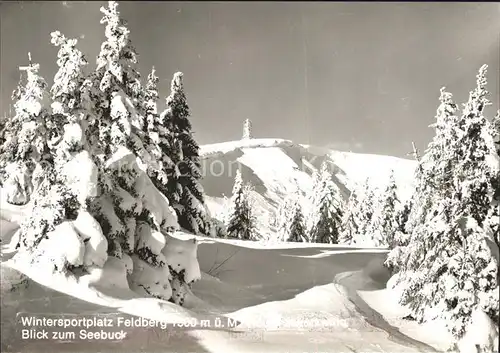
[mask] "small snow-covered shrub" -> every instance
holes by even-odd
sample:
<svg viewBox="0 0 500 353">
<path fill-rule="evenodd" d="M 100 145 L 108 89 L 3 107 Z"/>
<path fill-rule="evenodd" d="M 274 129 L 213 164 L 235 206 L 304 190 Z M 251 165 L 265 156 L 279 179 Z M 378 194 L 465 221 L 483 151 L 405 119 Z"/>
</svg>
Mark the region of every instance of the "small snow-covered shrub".
<svg viewBox="0 0 500 353">
<path fill-rule="evenodd" d="M 468 333 L 476 320 L 496 323 L 499 319 L 498 247 L 491 233 L 499 225 L 498 208 L 498 182 L 500 159 L 493 139 L 497 133 L 487 116 L 485 108 L 489 105 L 486 75 L 487 65 L 479 69 L 475 89 L 470 92 L 468 101 L 464 104 L 461 113 L 458 105 L 454 103 L 452 94 L 442 88 L 434 126 L 435 135 L 422 158 L 418 158 L 418 167 L 416 171 L 416 185 L 405 229 L 408 234 L 389 255 L 388 263 L 397 264 L 402 291 L 401 303 L 411 309 L 412 315 L 417 321 L 422 322 L 438 318 L 444 319 L 455 339 L 471 343 L 466 351 L 477 352 L 477 341 L 471 340 L 478 335 Z M 491 351 L 491 346 L 481 350 Z M 489 326 L 477 322 L 477 326 Z M 490 331 L 486 327 L 483 332 Z"/>
</svg>

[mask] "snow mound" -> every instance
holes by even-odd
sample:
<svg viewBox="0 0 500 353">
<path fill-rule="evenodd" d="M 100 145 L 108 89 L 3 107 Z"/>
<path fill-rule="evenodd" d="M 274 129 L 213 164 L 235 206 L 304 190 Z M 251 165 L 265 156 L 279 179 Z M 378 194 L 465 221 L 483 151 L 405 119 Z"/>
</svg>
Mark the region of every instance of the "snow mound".
<svg viewBox="0 0 500 353">
<path fill-rule="evenodd" d="M 134 269 L 132 273 L 129 277 L 130 289 L 139 294 L 145 297 L 150 296 L 161 299 L 168 300 L 172 295 L 172 289 L 170 284 L 171 276 L 168 267 L 154 267 L 139 258 L 137 255 L 132 256 L 133 266 Z"/>
<path fill-rule="evenodd" d="M 250 148 L 269 147 L 273 147 L 281 145 L 290 145 L 294 144 L 289 140 L 281 139 L 270 139 L 244 139 L 212 144 L 204 145 L 200 145 L 200 155 L 206 157 L 210 155 L 217 154 L 224 154 L 235 150 L 241 148 Z"/>
<path fill-rule="evenodd" d="M 82 276 L 79 280 L 80 282 L 90 286 L 101 289 L 103 288 L 122 289 L 129 289 L 129 286 L 127 278 L 127 269 L 133 267 L 132 260 L 125 254 L 123 259 L 119 259 L 110 255 L 102 268 L 95 266 L 88 269 L 89 274 Z"/>
<path fill-rule="evenodd" d="M 285 301 L 267 303 L 237 311 L 231 314 L 232 317 L 242 322 L 242 327 L 263 329 L 267 331 L 272 330 L 315 331 L 350 331 L 367 329 L 369 325 L 350 300 L 347 290 L 341 285 L 333 283 L 326 285 L 314 287 L 297 295 L 292 299 Z"/>
</svg>

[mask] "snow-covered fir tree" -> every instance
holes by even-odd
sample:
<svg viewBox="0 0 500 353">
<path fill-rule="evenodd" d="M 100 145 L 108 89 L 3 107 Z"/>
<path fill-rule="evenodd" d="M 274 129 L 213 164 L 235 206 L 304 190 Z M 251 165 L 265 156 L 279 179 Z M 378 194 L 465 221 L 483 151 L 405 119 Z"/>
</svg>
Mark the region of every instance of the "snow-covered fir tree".
<svg viewBox="0 0 500 353">
<path fill-rule="evenodd" d="M 115 2 L 109 2 L 109 9 L 101 8 L 104 16 L 101 22 L 106 24 L 106 39 L 101 48 L 96 73 L 92 77 L 97 84 L 98 92 L 92 92 L 101 140 L 101 150 L 105 159 L 99 158 L 101 195 L 91 205 L 91 212 L 101 224 L 108 241 L 108 251 L 111 256 L 124 259 L 131 258 L 132 263 L 130 273 L 132 287 L 149 295 L 182 304 L 184 293 L 188 292 L 189 282 L 194 279 L 187 275 L 169 255 L 168 234 L 177 228 L 177 218 L 165 195 L 161 195 L 144 172 L 150 170 L 160 170 L 158 162 L 147 150 L 149 134 L 144 134 L 145 114 L 154 115 L 144 102 L 146 95 L 140 83 L 140 77 L 135 67 L 137 63 L 137 54 L 129 39 L 129 32 L 120 18 Z M 151 283 L 151 273 L 161 274 L 161 280 Z"/>
<path fill-rule="evenodd" d="M 375 207 L 375 193 L 372 186 L 370 184 L 369 179 L 366 179 L 361 187 L 358 192 L 359 202 L 359 207 L 357 208 L 355 213 L 357 221 L 357 233 L 353 234 L 353 238 L 351 243 L 358 244 L 362 244 L 370 241 L 371 237 L 371 228 Z"/>
<path fill-rule="evenodd" d="M 7 125 L 12 118 L 13 117 L 5 115 L 2 117 L 0 117 L 0 187 L 2 186 L 6 176 L 5 165 L 7 161 L 2 159 L 3 151 L 3 147 L 6 141 L 7 135 Z"/>
<path fill-rule="evenodd" d="M 251 197 L 251 191 L 252 189 L 250 185 L 243 182 L 240 170 L 237 170 L 231 200 L 232 206 L 227 229 L 228 237 L 245 240 L 256 240 L 256 220 L 254 215 Z"/>
<path fill-rule="evenodd" d="M 227 225 L 218 219 L 214 218 L 213 221 L 214 225 L 214 236 L 218 238 L 228 238 Z"/>
<path fill-rule="evenodd" d="M 144 97 L 143 106 L 145 117 L 143 126 L 145 146 L 149 154 L 156 163 L 149 165 L 147 170 L 148 174 L 157 188 L 169 199 L 169 193 L 167 188 L 168 174 L 173 168 L 173 161 L 169 158 L 172 153 L 170 133 L 165 126 L 165 122 L 158 112 L 158 103 L 159 95 L 157 86 L 160 79 L 156 75 L 156 71 L 154 67 L 148 76 L 144 91 Z"/>
<path fill-rule="evenodd" d="M 143 107 L 144 92 L 140 80 L 140 75 L 137 70 L 137 54 L 129 37 L 130 33 L 118 11 L 116 2 L 110 1 L 108 8 L 100 8 L 103 15 L 101 23 L 106 25 L 105 32 L 106 39 L 101 46 L 101 50 L 97 58 L 97 69 L 89 79 L 93 89 L 91 93 L 97 118 L 91 121 L 91 128 L 89 132 L 98 135 L 92 138 L 93 145 L 99 148 L 106 156 L 114 153 L 121 147 L 127 148 L 142 158 L 145 162 L 150 162 L 150 158 L 147 154 L 142 143 L 141 137 L 144 116 Z"/>
<path fill-rule="evenodd" d="M 413 191 L 410 197 L 407 202 L 409 208 L 408 213 L 405 217 L 404 226 L 404 233 L 408 234 L 411 233 L 412 228 L 413 224 L 418 220 L 418 215 L 413 213 L 414 218 L 412 223 L 410 220 L 414 207 L 415 202 L 417 202 L 421 191 L 425 187 L 424 178 L 424 170 L 421 155 L 414 142 L 412 142 L 412 150 L 411 154 L 414 158 L 416 163 L 416 168 L 414 173 L 416 182 L 417 181 L 416 185 L 413 185 Z M 407 243 L 403 240 L 402 240 L 405 244 Z"/>
<path fill-rule="evenodd" d="M 452 182 L 451 175 L 455 161 L 450 156 L 461 133 L 458 123 L 459 119 L 456 115 L 457 105 L 453 102 L 451 93 L 446 92 L 442 87 L 440 98 L 441 103 L 436 116 L 436 122 L 429 127 L 436 129 L 436 133 L 424 154 L 418 166 L 416 173 L 416 186 L 413 201 L 413 207 L 409 217 L 407 228 L 411 232 L 419 225 L 425 223 L 434 203 L 439 201 L 439 197 L 443 197 L 448 192 L 450 192 Z"/>
<path fill-rule="evenodd" d="M 407 226 L 409 215 L 411 211 L 412 207 L 412 199 L 408 199 L 402 203 L 402 205 L 399 209 L 396 214 L 396 221 L 397 227 L 394 233 L 392 244 L 389 244 L 389 248 L 391 251 L 384 264 L 387 267 L 393 272 L 397 272 L 401 265 L 400 261 L 402 260 L 401 251 L 405 249 L 408 244 L 410 235 L 407 230 Z"/>
<path fill-rule="evenodd" d="M 317 215 L 318 217 L 317 211 L 314 205 L 317 205 L 316 195 L 315 191 L 319 188 L 320 182 L 320 169 L 314 169 L 311 176 L 312 180 L 312 187 L 310 191 L 307 196 L 307 200 L 309 209 L 305 222 L 307 232 L 310 236 L 312 228 L 317 220 Z M 284 209 L 285 204 L 283 204 Z"/>
<path fill-rule="evenodd" d="M 76 48 L 77 40 L 67 38 L 58 31 L 52 33 L 52 44 L 59 47 L 57 64 L 59 68 L 54 78 L 54 83 L 50 90 L 52 103 L 52 111 L 46 125 L 47 143 L 47 156 L 39 169 L 34 174 L 39 181 L 40 187 L 36 188 L 33 195 L 32 211 L 21 227 L 22 245 L 29 247 L 35 247 L 48 233 L 53 231 L 66 220 L 75 220 L 81 207 L 85 207 L 86 198 L 88 189 L 81 188 L 74 175 L 82 172 L 81 157 L 77 161 L 80 166 L 76 171 L 71 161 L 83 148 L 81 121 L 86 117 L 85 110 L 82 106 L 80 87 L 84 79 L 82 69 L 87 63 L 82 53 Z"/>
<path fill-rule="evenodd" d="M 373 216 L 371 228 L 372 237 L 376 246 L 388 246 L 392 248 L 394 245 L 394 235 L 398 228 L 397 219 L 397 215 L 400 205 L 397 193 L 397 187 L 394 175 L 394 171 L 391 171 L 389 178 L 389 182 L 385 190 L 382 194 L 379 202 Z"/>
<path fill-rule="evenodd" d="M 406 243 L 407 232 L 406 228 L 412 207 L 412 201 L 413 200 L 409 199 L 402 202 L 401 207 L 397 210 L 395 218 L 396 220 L 396 226 L 397 224 L 396 230 L 394 234 L 394 241 L 392 247 L 398 246 L 404 242 Z"/>
<path fill-rule="evenodd" d="M 308 238 L 307 236 L 302 208 L 302 206 L 297 198 L 296 201 L 293 205 L 293 207 L 290 213 L 291 217 L 289 220 L 289 228 L 287 242 L 306 242 Z"/>
<path fill-rule="evenodd" d="M 332 179 L 332 176 L 328 168 L 326 160 L 322 164 L 314 185 L 312 191 L 313 195 L 312 200 L 312 213 L 311 217 L 312 221 L 312 227 L 310 231 L 310 238 L 312 242 L 323 243 L 329 243 L 334 244 L 338 243 L 341 228 L 343 207 L 340 192 Z"/>
<path fill-rule="evenodd" d="M 460 133 L 456 112 L 458 108 L 452 99 L 452 95 L 442 88 L 440 92 L 440 103 L 436 116 L 436 123 L 430 126 L 435 128 L 436 134 L 421 159 L 417 158 L 417 165 L 415 177 L 415 189 L 411 200 L 412 206 L 406 227 L 407 237 L 397 240 L 398 244 L 389 254 L 386 263 L 389 267 L 401 271 L 400 278 L 403 282 L 405 275 L 411 276 L 411 268 L 418 265 L 418 260 L 413 264 L 408 263 L 408 257 L 412 255 L 415 260 L 424 253 L 411 254 L 414 244 L 424 245 L 428 225 L 434 214 L 433 206 L 445 202 L 446 197 L 450 195 L 451 179 L 451 166 L 457 162 L 453 160 L 453 150 Z M 418 250 L 425 252 L 424 246 Z"/>
<path fill-rule="evenodd" d="M 486 67 L 482 66 L 477 77 L 477 87 L 471 94 L 459 120 L 455 114 L 457 107 L 451 99 L 451 94 L 441 90 L 441 104 L 437 111 L 436 136 L 423 157 L 423 172 L 419 174 L 421 187 L 417 187 L 414 207 L 426 207 L 425 211 L 420 210 L 411 227 L 411 236 L 406 247 L 397 249 L 400 260 L 392 261 L 400 264 L 399 283 L 403 290 L 401 302 L 409 306 L 417 320 L 422 321 L 438 316 L 447 319 L 451 332 L 460 339 L 466 331 L 473 311 L 477 309 L 482 310 L 495 322 L 499 320 L 498 283 L 498 264 L 487 241 L 491 234 L 491 230 L 498 222 L 498 217 L 492 218 L 492 208 L 496 207 L 493 199 L 494 179 L 498 178 L 499 160 L 493 141 L 494 134 L 490 123 L 483 115 L 484 108 L 488 105 L 486 86 Z M 429 185 L 423 188 L 424 181 Z"/>
<path fill-rule="evenodd" d="M 343 214 L 341 230 L 341 234 L 339 239 L 339 243 L 350 244 L 355 236 L 359 231 L 359 211 L 361 206 L 360 201 L 358 197 L 358 190 L 353 189 L 346 204 Z"/>
<path fill-rule="evenodd" d="M 435 218 L 439 215 L 443 221 L 448 220 L 453 206 L 450 200 L 450 188 L 452 184 L 450 171 L 453 160 L 453 151 L 460 132 L 458 129 L 457 106 L 452 99 L 452 95 L 442 88 L 440 98 L 441 103 L 437 111 L 436 123 L 430 126 L 435 128 L 436 134 L 426 151 L 416 171 L 416 186 L 413 199 L 413 209 L 410 214 L 407 228 L 410 233 L 409 243 L 402 247 L 397 247 L 390 253 L 388 258 L 395 267 L 400 269 L 401 273 L 399 277 L 400 281 L 417 281 L 412 276 L 414 270 L 418 268 L 429 248 L 434 247 L 428 234 L 432 230 L 431 225 L 435 225 L 439 218 Z M 409 289 L 403 296 L 403 302 L 410 302 L 412 293 Z M 434 210 L 433 207 L 439 207 L 439 209 Z"/>
<path fill-rule="evenodd" d="M 210 214 L 204 200 L 204 192 L 200 182 L 202 177 L 199 147 L 193 136 L 192 127 L 189 118 L 190 113 L 183 85 L 183 74 L 179 72 L 174 75 L 171 85 L 171 93 L 167 100 L 167 109 L 161 114 L 160 119 L 169 134 L 161 137 L 166 139 L 162 149 L 170 159 L 171 163 L 167 168 L 168 179 L 166 187 L 161 190 L 168 197 L 178 216 L 180 226 L 190 231 L 207 235 L 212 235 L 212 223 Z"/>
<path fill-rule="evenodd" d="M 484 115 L 484 110 L 490 103 L 487 97 L 488 93 L 486 89 L 486 73 L 487 65 L 481 68 L 477 78 L 478 82 L 475 90 L 471 92 L 469 100 L 465 105 L 460 125 L 463 132 L 457 144 L 459 159 L 454 171 L 454 182 L 461 204 L 465 207 L 464 211 L 471 216 L 484 228 L 497 229 L 500 221 L 498 210 L 499 205 L 493 197 L 500 181 L 500 160 L 495 143 L 495 133 L 493 125 Z"/>
<path fill-rule="evenodd" d="M 252 131 L 252 123 L 250 119 L 246 119 L 244 122 L 243 129 L 243 133 L 242 138 L 245 139 L 249 139 L 253 138 Z"/>
<path fill-rule="evenodd" d="M 147 77 L 147 82 L 144 88 L 144 102 L 143 100 L 145 117 L 143 128 L 144 132 L 152 133 L 156 132 L 159 117 L 158 110 L 157 106 L 159 98 L 158 88 L 157 87 L 159 80 L 158 76 L 156 76 L 156 71 L 154 66 L 151 71 Z M 158 143 L 157 137 L 156 138 L 154 142 Z"/>
<path fill-rule="evenodd" d="M 87 136 L 94 147 L 93 154 L 98 162 L 101 193 L 98 202 L 92 205 L 93 213 L 101 222 L 105 220 L 110 226 L 107 236 L 111 255 L 121 259 L 123 252 L 130 256 L 134 249 L 134 236 L 137 225 L 134 219 L 142 213 L 142 205 L 137 201 L 139 197 L 135 182 L 138 176 L 136 168 L 126 162 L 132 161 L 132 157 L 124 158 L 128 155 L 144 156 L 145 152 L 138 135 L 141 117 L 139 108 L 141 92 L 140 76 L 136 69 L 137 61 L 137 54 L 129 38 L 129 32 L 119 14 L 116 2 L 110 1 L 108 8 L 101 7 L 102 16 L 101 23 L 105 25 L 105 40 L 98 55 L 96 71 L 91 77 L 94 90 L 92 99 L 95 107 L 95 118 L 90 120 L 88 132 L 98 136 Z"/>
<path fill-rule="evenodd" d="M 1 146 L 0 167 L 4 171 L 2 183 L 6 191 L 8 203 L 19 205 L 28 203 L 33 190 L 39 187 L 34 177 L 46 160 L 50 158 L 48 140 L 51 133 L 51 123 L 52 117 L 47 108 L 43 106 L 44 102 L 48 97 L 47 86 L 46 82 L 39 74 L 40 65 L 32 62 L 29 54 L 30 64 L 24 68 L 26 75 L 26 81 L 25 85 L 20 84 L 13 94 L 15 114 L 7 123 L 5 129 L 6 142 Z"/>
<path fill-rule="evenodd" d="M 42 255 L 49 259 L 57 270 L 63 270 L 68 266 L 74 266 L 81 265 L 81 259 L 77 258 L 69 259 L 62 259 L 58 251 L 54 249 L 46 254 L 44 249 L 45 243 L 39 247 L 43 240 L 53 238 L 57 229 L 65 229 L 64 221 L 76 221 L 81 204 L 86 199 L 81 197 L 84 193 L 65 172 L 68 170 L 67 166 L 71 159 L 70 152 L 81 147 L 81 130 L 76 113 L 80 107 L 80 98 L 78 94 L 79 85 L 82 81 L 81 66 L 86 64 L 82 54 L 75 48 L 76 40 L 69 40 L 58 32 L 53 32 L 52 37 L 52 43 L 60 47 L 57 64 L 59 68 L 54 79 L 54 84 L 51 89 L 52 107 L 52 112 L 39 117 L 39 134 L 45 135 L 39 138 L 44 143 L 43 154 L 33 170 L 33 183 L 34 187 L 29 206 L 29 216 L 22 221 L 18 240 L 22 250 L 27 250 L 32 258 Z M 78 241 L 77 234 L 66 227 L 68 241 Z M 67 133 L 76 129 L 72 125 L 77 125 L 77 133 Z M 82 170 L 75 171 L 73 164 L 73 174 Z M 40 105 L 46 103 L 39 100 Z"/>
<path fill-rule="evenodd" d="M 171 145 L 171 136 L 169 131 L 166 127 L 165 116 L 158 113 L 158 103 L 159 95 L 157 86 L 160 79 L 156 75 L 156 71 L 153 67 L 147 78 L 145 89 L 143 105 L 145 117 L 143 127 L 146 147 L 149 153 L 156 163 L 148 166 L 148 174 L 157 188 L 170 200 L 171 199 L 167 184 L 169 179 L 168 174 L 174 170 L 174 162 L 169 158 L 173 153 Z"/>
<path fill-rule="evenodd" d="M 290 220 L 292 219 L 293 215 L 294 208 L 297 201 L 297 195 L 295 191 L 293 192 L 287 193 L 278 207 L 277 212 L 275 218 L 275 223 L 276 231 L 279 241 L 286 241 L 288 238 L 290 226 Z"/>
<path fill-rule="evenodd" d="M 384 264 L 395 273 L 405 264 L 400 262 L 407 260 L 403 257 L 403 252 L 408 244 L 412 231 L 416 224 L 419 214 L 414 211 L 414 203 L 419 201 L 419 191 L 425 189 L 425 181 L 423 178 L 423 168 L 420 153 L 412 141 L 413 152 L 412 153 L 417 164 L 415 171 L 415 176 L 416 184 L 414 187 L 411 197 L 404 202 L 397 215 L 398 230 L 395 232 L 393 245 Z M 412 215 L 414 216 L 413 223 L 409 221 Z"/>
<path fill-rule="evenodd" d="M 82 52 L 76 47 L 77 43 L 77 39 L 67 39 L 60 31 L 56 31 L 51 34 L 51 40 L 52 44 L 59 48 L 57 65 L 58 63 L 59 69 L 54 78 L 54 83 L 50 90 L 52 101 L 51 107 L 56 125 L 51 138 L 51 146 L 54 150 L 55 157 L 55 164 L 58 169 L 58 174 L 62 179 L 64 172 L 64 166 L 73 158 L 75 153 L 82 151 L 86 146 L 85 136 L 83 132 L 86 128 L 87 119 L 89 114 L 86 108 L 89 103 L 86 98 L 82 93 L 81 89 L 85 80 L 83 69 L 88 63 Z M 81 195 L 83 204 L 87 195 Z M 72 184 L 74 180 L 67 180 L 66 184 Z M 81 189 L 77 192 L 81 193 Z"/>
<path fill-rule="evenodd" d="M 276 231 L 278 235 L 278 239 L 281 241 L 298 242 L 304 242 L 308 241 L 304 214 L 302 208 L 299 190 L 294 190 L 285 197 L 279 207 L 276 218 Z"/>
</svg>

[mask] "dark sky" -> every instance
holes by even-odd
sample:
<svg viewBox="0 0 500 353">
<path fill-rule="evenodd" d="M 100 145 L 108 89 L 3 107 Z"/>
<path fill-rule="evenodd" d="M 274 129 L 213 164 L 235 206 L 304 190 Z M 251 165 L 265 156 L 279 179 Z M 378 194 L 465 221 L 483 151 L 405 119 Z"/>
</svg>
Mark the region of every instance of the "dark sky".
<svg viewBox="0 0 500 353">
<path fill-rule="evenodd" d="M 461 104 L 475 84 L 475 74 L 482 64 L 489 64 L 489 88 L 493 105 L 489 111 L 492 116 L 499 104 L 500 3 L 437 3 L 245 2 L 141 2 L 120 2 L 119 10 L 128 22 L 132 40 L 140 56 L 139 70 L 145 78 L 153 64 L 161 80 L 160 96 L 167 96 L 172 75 L 182 70 L 196 136 L 200 144 L 240 139 L 243 119 L 252 119 L 255 137 L 281 137 L 300 142 L 359 152 L 405 156 L 414 140 L 419 148 L 425 148 L 433 135 L 428 125 L 433 122 L 441 86 L 446 85 Z M 0 112 L 8 111 L 10 96 L 19 78 L 18 65 L 27 63 L 27 52 L 31 51 L 33 60 L 40 63 L 43 76 L 50 83 L 55 72 L 57 49 L 50 44 L 50 32 L 57 29 L 69 37 L 79 37 L 79 46 L 86 55 L 92 69 L 104 35 L 99 8 L 104 2 L 4 2 L 0 4 L 1 72 Z"/>
</svg>

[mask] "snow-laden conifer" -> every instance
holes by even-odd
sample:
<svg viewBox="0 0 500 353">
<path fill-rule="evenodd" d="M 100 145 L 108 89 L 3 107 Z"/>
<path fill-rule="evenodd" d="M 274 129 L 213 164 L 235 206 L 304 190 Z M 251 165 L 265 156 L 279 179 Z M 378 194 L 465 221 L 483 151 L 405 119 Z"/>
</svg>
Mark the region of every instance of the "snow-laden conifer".
<svg viewBox="0 0 500 353">
<path fill-rule="evenodd" d="M 167 187 L 169 171 L 173 169 L 173 163 L 169 156 L 171 155 L 172 151 L 170 144 L 170 133 L 165 126 L 165 122 L 161 120 L 157 105 L 159 96 L 157 85 L 160 79 L 156 76 L 156 70 L 153 68 L 147 78 L 143 104 L 145 118 L 143 126 L 144 136 L 144 140 L 147 151 L 156 163 L 148 166 L 148 174 L 158 189 L 166 196 L 170 199 Z"/>
<path fill-rule="evenodd" d="M 51 155 L 49 151 L 49 139 L 52 132 L 51 116 L 44 104 L 48 97 L 46 81 L 39 75 L 40 64 L 32 63 L 30 55 L 30 65 L 24 68 L 26 73 L 26 81 L 23 86 L 22 82 L 14 92 L 12 98 L 15 102 L 14 106 L 15 114 L 7 123 L 5 129 L 6 142 L 1 146 L 0 165 L 4 171 L 2 183 L 6 191 L 7 201 L 13 204 L 21 205 L 29 202 L 33 190 L 39 187 L 40 178 L 43 164 L 48 160 L 50 164 Z"/>
<path fill-rule="evenodd" d="M 311 224 L 312 224 L 310 237 L 312 242 L 323 243 L 330 243 L 334 244 L 338 243 L 342 220 L 342 213 L 343 207 L 340 192 L 332 179 L 332 176 L 328 168 L 327 162 L 324 162 L 321 166 L 320 170 L 313 188 Z"/>
<path fill-rule="evenodd" d="M 394 177 L 394 173 L 392 170 L 389 178 L 389 182 L 385 190 L 382 194 L 376 210 L 373 217 L 371 229 L 374 245 L 379 246 L 387 246 L 392 248 L 394 245 L 394 233 L 398 230 L 397 213 L 400 207 L 400 203 L 397 192 L 397 186 Z"/>
<path fill-rule="evenodd" d="M 352 243 L 360 245 L 362 244 L 371 243 L 372 238 L 371 229 L 372 222 L 375 209 L 375 192 L 368 179 L 366 179 L 357 193 L 359 198 L 359 206 L 356 210 L 356 217 L 358 226 L 357 231 L 353 236 Z"/>
<path fill-rule="evenodd" d="M 289 213 L 290 217 L 289 222 L 288 236 L 286 240 L 288 242 L 307 242 L 308 238 L 306 231 L 304 220 L 304 216 L 303 214 L 302 207 L 297 197 L 292 205 L 291 212 Z"/>
<path fill-rule="evenodd" d="M 90 102 L 86 108 L 92 112 L 88 117 L 85 137 L 88 142 L 86 146 L 98 167 L 98 196 L 89 200 L 89 211 L 101 226 L 108 243 L 108 254 L 130 264 L 128 270 L 131 286 L 134 290 L 166 300 L 172 299 L 172 283 L 176 282 L 183 286 L 189 286 L 182 279 L 182 273 L 168 267 L 170 264 L 163 251 L 168 247 L 164 239 L 177 228 L 177 218 L 166 197 L 158 191 L 148 175 L 151 170 L 160 170 L 157 158 L 160 154 L 149 133 L 151 118 L 155 119 L 154 106 L 154 78 L 150 77 L 152 82 L 146 89 L 142 87 L 137 69 L 137 54 L 129 38 L 129 32 L 119 15 L 116 2 L 110 1 L 108 8 L 100 8 L 103 15 L 101 23 L 105 24 L 105 39 L 98 57 L 96 71 L 87 78 L 82 87 L 86 101 Z M 160 275 L 161 281 L 152 280 Z"/>
<path fill-rule="evenodd" d="M 277 236 L 280 241 L 287 241 L 289 233 L 290 227 L 290 221 L 293 217 L 293 214 L 297 197 L 297 195 L 295 192 L 291 192 L 286 194 L 278 207 L 275 219 L 275 227 Z"/>
<path fill-rule="evenodd" d="M 251 193 L 252 189 L 250 185 L 243 182 L 240 170 L 237 170 L 234 183 L 231 200 L 232 206 L 227 229 L 228 237 L 245 240 L 256 240 L 256 224 L 251 197 Z"/>
<path fill-rule="evenodd" d="M 421 213 L 420 223 L 414 220 L 408 244 L 400 252 L 400 267 L 399 280 L 402 291 L 401 302 L 409 306 L 417 320 L 423 321 L 437 317 L 446 318 L 451 332 L 460 339 L 468 329 L 472 314 L 475 310 L 482 310 L 494 322 L 498 322 L 499 315 L 498 290 L 498 263 L 493 255 L 495 243 L 491 239 L 492 230 L 498 223 L 498 217 L 492 217 L 494 206 L 494 180 L 498 177 L 499 161 L 494 144 L 494 132 L 489 122 L 484 116 L 484 109 L 488 104 L 486 86 L 486 66 L 479 70 L 476 89 L 471 92 L 459 119 L 455 114 L 457 108 L 448 92 L 441 90 L 441 104 L 437 113 L 436 136 L 422 159 L 427 162 L 423 167 L 428 187 L 417 189 L 418 195 L 412 200 L 431 200 L 426 202 L 417 202 L 413 207 L 428 207 L 427 211 Z"/>
<path fill-rule="evenodd" d="M 183 75 L 180 71 L 174 74 L 171 84 L 171 92 L 166 101 L 167 107 L 160 117 L 161 122 L 168 132 L 165 136 L 163 153 L 167 154 L 172 163 L 167 168 L 168 179 L 166 187 L 163 191 L 170 201 L 177 213 L 180 226 L 190 231 L 207 235 L 212 235 L 212 226 L 211 217 L 204 200 L 204 192 L 200 182 L 202 177 L 199 150 L 199 146 L 194 138 L 189 117 L 190 113 L 183 85 Z"/>
<path fill-rule="evenodd" d="M 304 214 L 301 202 L 301 197 L 298 190 L 294 190 L 285 196 L 282 202 L 279 206 L 276 218 L 276 231 L 279 241 L 302 242 L 308 241 L 307 233 Z"/>
<path fill-rule="evenodd" d="M 361 206 L 358 194 L 359 191 L 357 189 L 353 189 L 346 204 L 343 214 L 341 230 L 341 235 L 339 239 L 339 243 L 347 244 L 351 244 L 356 235 L 359 231 L 360 222 L 359 217 L 359 213 Z"/>
</svg>

